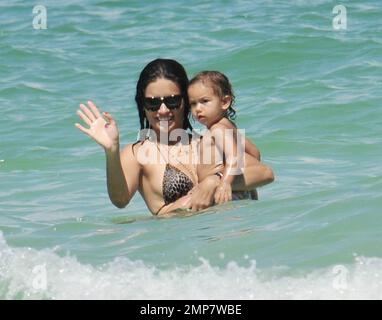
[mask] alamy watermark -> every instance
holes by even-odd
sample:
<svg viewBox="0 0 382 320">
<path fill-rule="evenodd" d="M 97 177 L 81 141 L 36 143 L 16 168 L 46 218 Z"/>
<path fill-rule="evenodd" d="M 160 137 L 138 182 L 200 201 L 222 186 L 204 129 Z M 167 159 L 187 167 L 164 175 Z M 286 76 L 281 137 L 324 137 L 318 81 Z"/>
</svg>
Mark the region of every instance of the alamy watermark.
<svg viewBox="0 0 382 320">
<path fill-rule="evenodd" d="M 346 30 L 347 28 L 347 10 L 345 6 L 343 5 L 335 5 L 337 6 L 333 7 L 332 13 L 337 15 L 333 18 L 332 23 L 332 25 L 333 29 L 337 31 L 340 30 Z"/>
<path fill-rule="evenodd" d="M 36 5 L 35 7 L 34 5 L 32 12 L 34 16 L 32 23 L 33 28 L 37 30 L 46 29 L 47 29 L 47 10 L 45 6 L 43 5 Z"/>
<path fill-rule="evenodd" d="M 343 5 L 337 5 L 332 8 L 332 13 L 336 15 L 332 20 L 332 26 L 335 31 L 341 30 L 347 30 L 347 8 Z M 32 12 L 34 16 L 32 23 L 33 28 L 37 30 L 47 29 L 47 8 L 43 5 L 37 5 L 33 7 Z"/>
<path fill-rule="evenodd" d="M 229 163 L 230 167 L 230 175 L 242 175 L 245 165 L 245 129 L 236 129 L 214 130 L 212 133 L 209 129 L 199 130 L 194 130 L 191 142 L 187 131 L 182 129 L 175 129 L 170 132 L 165 130 L 161 130 L 158 137 L 154 130 L 144 129 L 138 133 L 138 140 L 142 142 L 140 147 L 135 155 L 139 163 L 143 165 L 150 164 L 166 164 L 172 159 L 183 164 L 205 165 Z M 142 143 L 146 140 L 152 141 L 157 145 Z"/>
<path fill-rule="evenodd" d="M 32 272 L 35 276 L 33 277 L 32 284 L 33 289 L 37 291 L 45 291 L 47 288 L 47 272 L 45 263 L 40 265 L 38 265 L 33 268 Z"/>
<path fill-rule="evenodd" d="M 332 284 L 333 288 L 337 290 L 346 290 L 348 287 L 348 277 L 349 271 L 345 266 L 341 265 L 337 265 L 333 267 L 332 272 L 334 274 L 334 278 Z"/>
</svg>

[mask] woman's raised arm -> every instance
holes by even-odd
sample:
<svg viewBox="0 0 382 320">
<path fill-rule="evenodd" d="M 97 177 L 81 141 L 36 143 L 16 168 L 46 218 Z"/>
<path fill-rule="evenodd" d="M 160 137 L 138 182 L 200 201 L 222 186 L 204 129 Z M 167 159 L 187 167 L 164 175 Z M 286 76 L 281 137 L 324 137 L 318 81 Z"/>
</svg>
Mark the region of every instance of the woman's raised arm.
<svg viewBox="0 0 382 320">
<path fill-rule="evenodd" d="M 89 136 L 104 148 L 106 159 L 107 185 L 109 197 L 112 203 L 119 208 L 123 208 L 128 204 L 138 187 L 140 172 L 140 166 L 133 154 L 131 145 L 126 146 L 122 152 L 119 151 L 119 132 L 115 121 L 110 114 L 106 113 L 101 114 L 96 106 L 92 101 L 88 101 L 88 106 L 80 103 L 80 110 L 76 111 L 79 116 L 89 128 L 84 127 L 78 123 L 74 124 L 77 128 Z"/>
</svg>

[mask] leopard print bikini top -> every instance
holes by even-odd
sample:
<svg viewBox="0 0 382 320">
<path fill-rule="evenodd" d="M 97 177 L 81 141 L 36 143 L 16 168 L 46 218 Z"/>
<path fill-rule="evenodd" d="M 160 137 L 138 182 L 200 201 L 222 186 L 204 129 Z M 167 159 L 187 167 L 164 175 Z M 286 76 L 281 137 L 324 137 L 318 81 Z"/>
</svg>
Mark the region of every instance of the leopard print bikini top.
<svg viewBox="0 0 382 320">
<path fill-rule="evenodd" d="M 163 198 L 166 206 L 167 205 L 174 202 L 183 196 L 187 195 L 187 194 L 194 186 L 194 185 L 190 178 L 184 173 L 178 169 L 174 166 L 168 163 L 165 168 L 162 186 Z"/>
<path fill-rule="evenodd" d="M 156 213 L 156 215 L 167 205 L 174 202 L 180 198 L 186 195 L 194 186 L 192 179 L 186 174 L 175 166 L 170 164 L 168 160 L 164 171 L 162 186 L 162 192 L 163 196 L 164 204 Z M 147 138 L 142 141 L 138 141 L 132 145 L 139 143 L 143 144 L 147 139 Z M 157 144 L 157 148 L 163 157 L 163 155 Z M 178 163 L 184 167 L 180 162 Z"/>
</svg>

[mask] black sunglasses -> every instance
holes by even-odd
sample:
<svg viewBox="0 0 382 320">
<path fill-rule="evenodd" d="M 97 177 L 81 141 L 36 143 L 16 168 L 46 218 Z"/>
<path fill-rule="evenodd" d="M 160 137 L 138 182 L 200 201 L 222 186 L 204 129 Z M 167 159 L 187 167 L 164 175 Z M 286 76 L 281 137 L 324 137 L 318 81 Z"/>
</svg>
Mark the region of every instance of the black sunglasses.
<svg viewBox="0 0 382 320">
<path fill-rule="evenodd" d="M 144 98 L 145 104 L 145 109 L 149 110 L 150 111 L 157 111 L 159 110 L 162 103 L 164 103 L 168 109 L 172 110 L 180 107 L 182 102 L 182 96 L 180 95 L 170 95 L 172 96 L 160 97 L 146 97 Z"/>
</svg>

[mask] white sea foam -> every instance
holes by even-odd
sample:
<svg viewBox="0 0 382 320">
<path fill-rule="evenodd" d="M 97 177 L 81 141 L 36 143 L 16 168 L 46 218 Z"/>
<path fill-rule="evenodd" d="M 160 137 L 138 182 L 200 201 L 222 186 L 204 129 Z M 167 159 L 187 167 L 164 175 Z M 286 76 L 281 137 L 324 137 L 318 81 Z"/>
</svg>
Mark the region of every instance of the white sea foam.
<svg viewBox="0 0 382 320">
<path fill-rule="evenodd" d="M 78 262 L 76 258 L 71 256 L 59 257 L 52 249 L 36 250 L 28 248 L 11 248 L 0 232 L 0 299 L 37 299 L 41 298 L 56 299 L 382 299 L 382 258 L 357 258 L 352 265 L 344 266 L 340 265 L 314 271 L 309 273 L 297 272 L 295 276 L 280 276 L 280 268 L 262 270 L 256 269 L 256 264 L 253 260 L 245 268 L 233 262 L 228 263 L 224 268 L 214 267 L 206 259 L 200 258 L 200 266 L 178 267 L 162 270 L 139 261 L 132 261 L 126 258 L 117 258 L 110 263 L 97 267 Z"/>
</svg>

